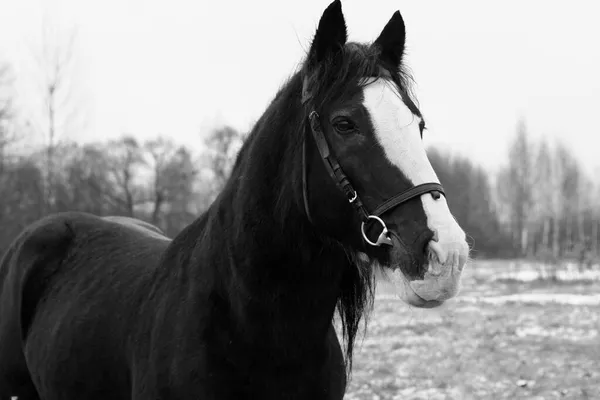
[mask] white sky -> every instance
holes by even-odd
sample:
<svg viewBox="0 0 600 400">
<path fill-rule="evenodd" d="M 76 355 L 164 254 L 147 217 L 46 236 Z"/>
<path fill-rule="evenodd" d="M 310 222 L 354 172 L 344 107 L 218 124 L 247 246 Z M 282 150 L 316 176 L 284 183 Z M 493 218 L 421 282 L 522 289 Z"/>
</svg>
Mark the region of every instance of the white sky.
<svg viewBox="0 0 600 400">
<path fill-rule="evenodd" d="M 31 55 L 40 45 L 43 17 L 61 31 L 77 28 L 75 88 L 78 108 L 87 120 L 75 137 L 86 140 L 116 137 L 125 132 L 144 138 L 161 133 L 187 144 L 199 144 L 204 134 L 217 124 L 227 123 L 246 131 L 259 116 L 282 83 L 301 60 L 321 14 L 331 0 L 284 1 L 280 0 L 225 1 L 185 0 L 0 0 L 0 56 L 15 65 L 19 101 L 28 106 L 38 97 L 31 84 L 35 69 L 31 63 Z M 417 97 L 428 122 L 427 141 L 467 155 L 493 169 L 505 161 L 507 140 L 514 133 L 518 115 L 525 116 L 532 136 L 560 137 L 567 141 L 589 170 L 599 167 L 600 105 L 600 2 L 588 0 L 555 1 L 541 0 L 512 0 L 499 2 L 430 0 L 424 1 L 344 0 L 343 7 L 351 40 L 368 41 L 375 39 L 396 8 L 400 9 L 407 26 L 408 63 L 415 75 Z"/>
</svg>

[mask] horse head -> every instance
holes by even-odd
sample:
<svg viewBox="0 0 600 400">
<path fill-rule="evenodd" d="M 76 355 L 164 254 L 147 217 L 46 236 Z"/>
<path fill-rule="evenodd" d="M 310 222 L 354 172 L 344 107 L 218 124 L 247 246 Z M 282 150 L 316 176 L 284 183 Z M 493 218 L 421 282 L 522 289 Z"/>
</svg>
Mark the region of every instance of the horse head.
<svg viewBox="0 0 600 400">
<path fill-rule="evenodd" d="M 422 138 L 425 127 L 425 120 L 410 92 L 411 79 L 404 68 L 405 26 L 399 11 L 394 14 L 373 43 L 361 44 L 347 41 L 347 32 L 340 1 L 334 1 L 323 13 L 306 59 L 300 72 L 303 80 L 301 101 L 306 113 L 306 131 L 303 150 L 303 200 L 307 219 L 322 232 L 343 244 L 354 257 L 355 262 L 381 266 L 391 271 L 402 299 L 412 305 L 420 307 L 435 307 L 458 293 L 462 271 L 468 259 L 469 249 L 465 234 L 450 211 L 440 182 L 428 159 Z"/>
</svg>

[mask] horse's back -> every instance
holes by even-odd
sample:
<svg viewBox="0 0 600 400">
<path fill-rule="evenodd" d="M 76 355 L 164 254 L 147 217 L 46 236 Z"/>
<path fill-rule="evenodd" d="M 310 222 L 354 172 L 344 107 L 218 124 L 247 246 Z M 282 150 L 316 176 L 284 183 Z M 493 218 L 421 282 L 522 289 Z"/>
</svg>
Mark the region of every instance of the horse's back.
<svg viewBox="0 0 600 400">
<path fill-rule="evenodd" d="M 150 236 L 164 240 L 168 240 L 164 232 L 154 225 L 139 219 L 130 217 L 122 216 L 106 216 L 101 218 L 104 220 L 114 222 L 121 225 L 127 226 L 133 229 Z"/>
<path fill-rule="evenodd" d="M 126 312 L 136 310 L 130 304 L 141 301 L 143 290 L 169 241 L 157 231 L 148 230 L 130 220 L 105 219 L 84 213 L 62 213 L 47 217 L 27 227 L 9 248 L 0 266 L 0 396 L 24 394 L 19 387 L 31 387 L 28 370 L 38 377 L 37 387 L 72 385 L 68 380 L 70 374 L 77 375 L 88 363 L 89 379 L 95 380 L 98 388 L 108 380 L 116 380 L 117 384 L 127 385 L 127 371 L 119 368 L 107 369 L 111 365 L 124 365 L 125 336 L 134 316 Z M 72 363 L 73 355 L 77 353 L 77 363 Z M 104 392 L 97 395 L 108 396 L 114 393 Z"/>
</svg>

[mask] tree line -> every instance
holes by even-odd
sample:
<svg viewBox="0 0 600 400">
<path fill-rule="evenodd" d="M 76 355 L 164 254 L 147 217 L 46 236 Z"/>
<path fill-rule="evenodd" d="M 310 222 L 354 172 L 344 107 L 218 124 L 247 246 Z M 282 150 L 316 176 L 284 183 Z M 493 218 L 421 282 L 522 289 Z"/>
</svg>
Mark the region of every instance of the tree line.
<svg viewBox="0 0 600 400">
<path fill-rule="evenodd" d="M 11 96 L 6 94 L 8 68 L 0 66 L 0 227 L 0 251 L 5 248 L 26 225 L 50 213 L 71 210 L 85 211 L 100 215 L 122 215 L 140 218 L 156 225 L 172 237 L 196 218 L 210 205 L 227 180 L 237 152 L 245 134 L 227 126 L 216 129 L 206 138 L 203 152 L 195 152 L 163 136 L 144 141 L 126 135 L 118 139 L 85 144 L 60 139 L 59 128 L 55 117 L 58 111 L 56 99 L 61 79 L 51 78 L 47 95 L 47 143 L 24 153 L 19 147 L 28 135 L 21 122 L 23 118 L 15 112 Z M 465 157 L 449 154 L 437 148 L 428 149 L 429 158 L 445 188 L 449 205 L 456 218 L 467 233 L 475 257 L 530 257 L 550 262 L 568 259 L 588 263 L 598 258 L 600 213 L 595 201 L 600 193 L 599 187 L 584 171 L 577 159 L 564 143 L 530 139 L 523 120 L 518 126 L 509 146 L 509 153 L 505 164 L 497 174 L 492 174 Z"/>
<path fill-rule="evenodd" d="M 508 163 L 497 176 L 497 190 L 499 209 L 499 216 L 505 225 L 512 246 L 516 255 L 524 257 L 532 257 L 549 262 L 566 259 L 588 264 L 597 260 L 599 256 L 600 188 L 598 181 L 589 175 L 566 143 L 562 141 L 550 141 L 545 138 L 535 141 L 528 134 L 524 121 L 520 121 L 516 134 L 509 147 Z"/>
<path fill-rule="evenodd" d="M 82 211 L 100 215 L 121 215 L 139 218 L 158 226 L 172 237 L 206 210 L 225 184 L 234 159 L 231 155 L 243 139 L 241 132 L 229 127 L 222 127 L 214 131 L 206 141 L 206 148 L 200 155 L 162 136 L 141 142 L 132 136 L 124 136 L 120 139 L 84 144 L 67 141 L 55 145 L 49 163 L 47 148 L 43 147 L 27 153 L 10 151 L 10 141 L 0 156 L 0 251 L 6 247 L 26 225 L 48 214 L 65 211 Z"/>
</svg>

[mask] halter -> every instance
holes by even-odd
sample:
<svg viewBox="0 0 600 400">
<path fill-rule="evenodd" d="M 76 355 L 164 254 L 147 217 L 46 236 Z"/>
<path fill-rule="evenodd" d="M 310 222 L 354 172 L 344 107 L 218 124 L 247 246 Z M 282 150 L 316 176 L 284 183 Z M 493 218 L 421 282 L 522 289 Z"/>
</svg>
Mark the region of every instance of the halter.
<svg viewBox="0 0 600 400">
<path fill-rule="evenodd" d="M 380 217 L 388 211 L 397 207 L 411 199 L 430 192 L 437 199 L 440 193 L 446 195 L 440 183 L 425 183 L 414 186 L 390 198 L 381 204 L 370 214 L 334 155 L 331 151 L 326 138 L 322 131 L 318 113 L 314 110 L 309 113 L 308 120 L 311 132 L 327 171 L 338 187 L 346 196 L 349 202 L 357 212 L 361 219 L 361 232 L 364 239 L 369 245 L 378 247 L 382 244 L 393 246 L 392 242 L 388 235 L 388 230 L 386 224 Z M 307 140 L 305 135 L 303 142 L 302 155 L 302 185 L 304 206 L 306 214 L 310 222 L 313 223 L 310 212 L 308 201 L 307 174 L 306 147 Z M 371 221 L 381 224 L 382 230 L 375 242 L 369 239 L 365 231 L 365 225 Z M 302 96 L 302 104 L 306 102 L 310 97 L 304 85 Z"/>
</svg>

